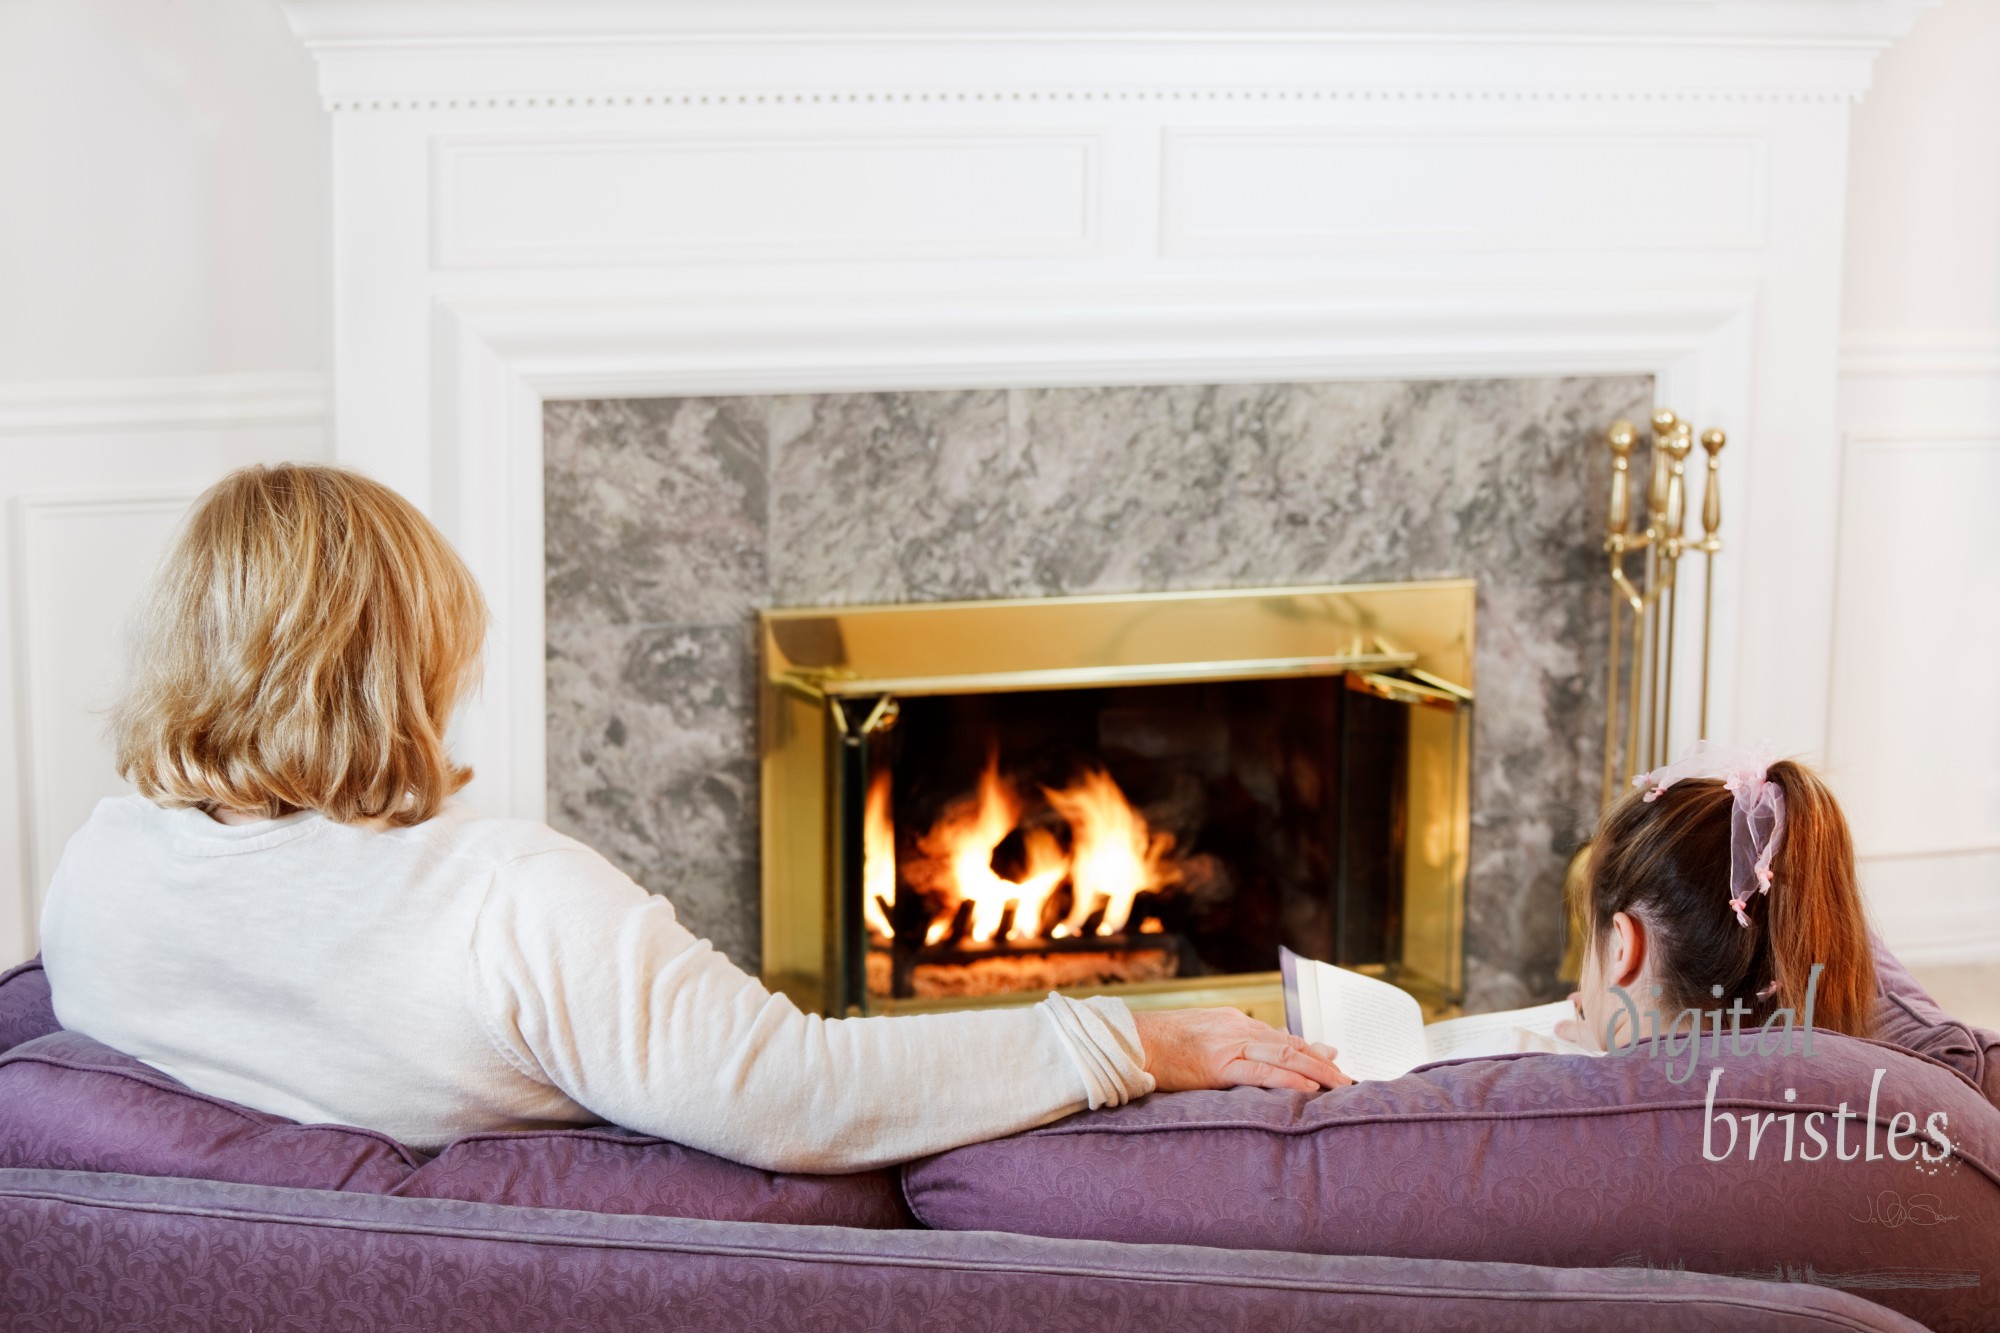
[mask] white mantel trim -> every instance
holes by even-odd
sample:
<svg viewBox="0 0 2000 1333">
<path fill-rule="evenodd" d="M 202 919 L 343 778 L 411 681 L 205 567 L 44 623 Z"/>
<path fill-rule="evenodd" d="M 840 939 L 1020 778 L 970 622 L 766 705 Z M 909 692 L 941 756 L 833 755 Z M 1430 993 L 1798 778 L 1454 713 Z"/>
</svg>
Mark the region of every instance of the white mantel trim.
<svg viewBox="0 0 2000 1333">
<path fill-rule="evenodd" d="M 518 93 L 465 96 L 328 98 L 325 107 L 335 113 L 542 110 L 791 105 L 802 107 L 867 104 L 890 101 L 926 103 L 1091 102 L 1188 102 L 1410 101 L 1471 102 L 1855 102 L 1865 94 L 1865 87 L 1704 89 L 1580 88 L 1548 89 L 1412 84 L 1366 88 L 1301 86 L 1281 89 L 1254 87 L 1210 87 L 1056 88 L 999 86 L 971 91 L 947 88 L 882 88 L 831 90 L 772 88 L 701 91 Z"/>
<path fill-rule="evenodd" d="M 543 811 L 541 405 L 547 398 L 1031 384 L 1653 372 L 1664 403 L 1732 432 L 1716 614 L 1717 734 L 1749 725 L 1808 755 L 1824 742 L 1836 526 L 1840 455 L 1833 417 L 1848 103 L 1866 89 L 1874 58 L 1931 0 L 1087 0 L 917 4 L 901 0 L 287 0 L 287 12 L 317 58 L 334 119 L 337 455 L 386 479 L 440 516 L 487 589 L 497 615 L 485 695 L 462 729 L 488 807 L 529 816 Z M 956 178 L 1005 191 L 944 196 L 932 191 L 933 149 L 957 143 Z M 1435 175 L 1409 179 L 1413 151 Z"/>
<path fill-rule="evenodd" d="M 468 796 L 482 806 L 536 819 L 546 814 L 545 612 L 542 531 L 542 405 L 547 400 L 598 397 L 981 387 L 1601 373 L 1655 375 L 1662 398 L 1734 419 L 1745 412 L 1748 386 L 1731 369 L 1742 363 L 1756 307 L 1752 290 L 1659 293 L 1657 304 L 1644 310 L 1603 300 L 1543 301 L 1539 320 L 1523 298 L 1476 312 L 1382 306 L 1342 310 L 1323 295 L 1296 291 L 1289 302 L 1264 306 L 1183 300 L 1170 308 L 1109 302 L 1094 319 L 1070 309 L 980 305 L 977 319 L 950 300 L 875 308 L 864 325 L 839 304 L 730 311 L 727 307 L 652 303 L 441 302 L 436 309 L 436 350 L 444 375 L 435 432 L 440 458 L 464 458 L 481 443 L 482 465 L 440 475 L 433 505 L 486 590 L 496 614 L 482 696 L 460 717 L 457 741 L 481 772 Z M 1719 679 L 1733 679 L 1741 560 L 1719 566 L 1716 663 Z M 1736 701 L 1722 696 L 1714 704 L 1720 729 L 1728 727 Z"/>
<path fill-rule="evenodd" d="M 661 4 L 656 0 L 284 0 L 295 30 L 313 51 L 426 49 L 530 45 L 534 47 L 615 40 L 696 41 L 740 38 L 836 41 L 1002 40 L 1041 36 L 1068 41 L 1230 41 L 1318 39 L 1326 42 L 1504 40 L 1571 45 L 1606 39 L 1783 45 L 1884 45 L 1906 30 L 1914 15 L 1939 0 L 1484 0 L 1096 0 L 842 0 L 732 0 L 728 3 Z"/>
<path fill-rule="evenodd" d="M 671 4 L 635 0 L 284 0 L 293 27 L 320 62 L 324 101 L 335 112 L 508 110 L 929 100 L 933 101 L 1291 99 L 1851 100 L 1865 93 L 1874 57 L 1938 0 L 1263 0 L 1144 3 L 1139 0 L 952 0 L 758 0 Z"/>
</svg>

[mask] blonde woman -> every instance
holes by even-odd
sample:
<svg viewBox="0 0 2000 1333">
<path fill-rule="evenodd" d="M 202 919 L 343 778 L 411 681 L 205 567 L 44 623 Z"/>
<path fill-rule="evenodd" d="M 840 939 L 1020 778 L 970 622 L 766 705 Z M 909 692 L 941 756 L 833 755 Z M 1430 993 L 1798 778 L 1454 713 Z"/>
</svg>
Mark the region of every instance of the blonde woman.
<svg viewBox="0 0 2000 1333">
<path fill-rule="evenodd" d="M 1228 1009 L 1132 1013 L 1119 1000 L 1050 998 L 1031 1008 L 931 1016 L 829 1020 L 804 1014 L 682 927 L 668 901 L 645 892 L 594 851 L 534 821 L 482 818 L 451 798 L 471 777 L 446 751 L 453 708 L 476 683 L 486 610 L 470 574 L 433 525 L 394 492 L 351 472 L 311 465 L 239 470 L 197 502 L 143 612 L 133 680 L 115 715 L 116 763 L 138 794 L 104 801 L 65 849 L 41 921 L 45 965 L 59 1021 L 211 1094 L 300 1121 L 368 1126 L 426 1151 L 473 1131 L 610 1121 L 767 1169 L 832 1172 L 869 1168 L 1020 1130 L 1153 1091 L 1244 1084 L 1307 1090 L 1346 1083 L 1328 1047 L 1311 1047 Z"/>
</svg>

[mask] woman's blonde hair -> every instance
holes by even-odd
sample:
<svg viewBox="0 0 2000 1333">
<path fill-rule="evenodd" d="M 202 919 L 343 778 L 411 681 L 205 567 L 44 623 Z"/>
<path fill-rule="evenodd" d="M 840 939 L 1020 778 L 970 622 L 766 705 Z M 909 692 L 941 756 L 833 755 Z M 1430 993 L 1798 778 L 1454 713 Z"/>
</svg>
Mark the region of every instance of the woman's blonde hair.
<svg viewBox="0 0 2000 1333">
<path fill-rule="evenodd" d="M 119 772 L 157 805 L 279 814 L 310 809 L 342 824 L 377 819 L 396 825 L 420 824 L 472 777 L 446 753 L 444 731 L 455 705 L 476 679 L 488 613 L 471 573 L 432 523 L 395 492 L 354 472 L 318 465 L 251 466 L 230 474 L 196 501 L 141 613 L 131 682 L 113 717 Z"/>
</svg>

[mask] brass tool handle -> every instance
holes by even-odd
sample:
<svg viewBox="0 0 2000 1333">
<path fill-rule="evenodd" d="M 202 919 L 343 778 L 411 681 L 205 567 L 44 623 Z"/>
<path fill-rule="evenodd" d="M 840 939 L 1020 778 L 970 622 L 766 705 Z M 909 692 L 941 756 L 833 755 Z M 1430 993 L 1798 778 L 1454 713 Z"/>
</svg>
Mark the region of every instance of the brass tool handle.
<svg viewBox="0 0 2000 1333">
<path fill-rule="evenodd" d="M 1686 490 L 1685 461 L 1692 447 L 1691 428 L 1686 421 L 1680 421 L 1666 443 L 1665 450 L 1668 457 L 1668 482 L 1666 502 L 1664 509 L 1664 534 L 1669 559 L 1677 559 L 1682 550 L 1686 527 Z"/>
<path fill-rule="evenodd" d="M 1702 515 L 1704 534 L 1702 549 L 1711 555 L 1721 550 L 1721 544 L 1718 536 L 1722 515 L 1719 487 L 1719 454 L 1728 442 L 1724 430 L 1713 428 L 1702 433 L 1700 442 L 1707 455 L 1707 466 Z"/>
<path fill-rule="evenodd" d="M 1675 413 L 1667 409 L 1659 409 L 1652 416 L 1653 438 L 1651 454 L 1652 476 L 1648 500 L 1651 535 L 1657 536 L 1663 527 L 1667 508 L 1671 461 L 1670 444 L 1681 424 Z"/>
<path fill-rule="evenodd" d="M 1612 481 L 1606 529 L 1606 547 L 1615 553 L 1623 548 L 1630 524 L 1630 460 L 1636 439 L 1636 432 L 1631 422 L 1621 419 L 1613 422 L 1607 434 L 1607 441 L 1612 457 Z"/>
</svg>

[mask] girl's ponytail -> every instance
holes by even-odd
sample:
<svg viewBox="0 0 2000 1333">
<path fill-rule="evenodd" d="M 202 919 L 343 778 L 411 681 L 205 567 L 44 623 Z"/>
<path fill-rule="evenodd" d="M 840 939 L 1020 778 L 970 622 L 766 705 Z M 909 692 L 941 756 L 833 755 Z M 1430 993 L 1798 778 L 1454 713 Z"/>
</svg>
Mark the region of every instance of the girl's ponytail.
<svg viewBox="0 0 2000 1333">
<path fill-rule="evenodd" d="M 1770 964 L 1778 989 L 1776 1002 L 1802 1013 L 1813 965 L 1823 967 L 1814 991 L 1814 1025 L 1846 1033 L 1865 1033 L 1869 1030 L 1877 983 L 1856 874 L 1852 841 L 1847 822 L 1830 790 L 1815 774 L 1790 760 L 1772 763 L 1766 776 L 1784 792 L 1785 830 L 1774 864 L 1774 885 L 1767 896 Z"/>
<path fill-rule="evenodd" d="M 1810 987 L 1815 1027 L 1865 1037 L 1872 1029 L 1876 978 L 1848 826 L 1830 790 L 1807 769 L 1791 761 L 1761 762 L 1728 781 L 1666 769 L 1647 775 L 1652 789 L 1631 791 L 1607 811 L 1593 842 L 1584 880 L 1592 943 L 1602 949 L 1618 912 L 1634 915 L 1652 932 L 1651 959 L 1663 1009 L 1709 1009 L 1741 999 L 1754 1026 L 1782 1007 L 1803 1018 Z M 1716 768 L 1719 755 L 1696 748 L 1685 763 L 1691 769 Z M 1737 810 L 1736 785 L 1754 779 L 1750 810 Z"/>
</svg>

